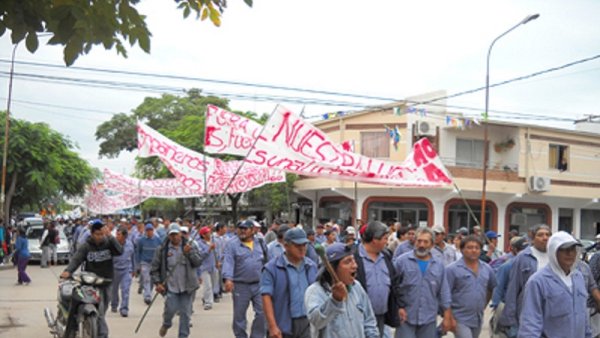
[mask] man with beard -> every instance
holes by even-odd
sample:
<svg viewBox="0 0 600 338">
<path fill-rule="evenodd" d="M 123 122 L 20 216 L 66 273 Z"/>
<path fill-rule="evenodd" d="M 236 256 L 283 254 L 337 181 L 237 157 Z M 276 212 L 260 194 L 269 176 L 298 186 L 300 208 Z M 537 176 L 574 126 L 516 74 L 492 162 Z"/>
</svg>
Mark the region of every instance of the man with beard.
<svg viewBox="0 0 600 338">
<path fill-rule="evenodd" d="M 60 278 L 65 279 L 69 278 L 73 272 L 83 264 L 85 271 L 92 272 L 100 277 L 111 280 L 113 279 L 113 257 L 121 255 L 123 251 L 123 247 L 126 238 L 122 237 L 120 242 L 111 235 L 107 227 L 99 220 L 93 220 L 91 226 L 91 233 L 89 238 L 80 246 L 67 267 L 61 274 Z M 98 329 L 98 337 L 103 338 L 108 337 L 108 328 L 105 317 L 106 312 L 110 299 L 111 283 L 99 287 L 101 300 L 99 308 Z M 77 324 L 73 321 L 75 316 L 70 316 L 71 319 L 67 325 L 67 332 L 64 336 L 68 337 Z"/>
<path fill-rule="evenodd" d="M 252 325 L 250 337 L 255 338 L 261 338 L 265 336 L 266 327 L 259 281 L 263 265 L 267 263 L 268 253 L 263 239 L 254 238 L 253 223 L 250 219 L 237 223 L 237 236 L 227 242 L 224 253 L 223 270 L 224 292 L 233 292 L 233 320 L 232 327 L 235 338 L 247 338 L 247 310 L 251 301 L 255 315 Z"/>
<path fill-rule="evenodd" d="M 560 231 L 548 240 L 548 252 L 549 264 L 531 277 L 525 287 L 522 310 L 520 316 L 520 324 L 518 334 L 519 338 L 535 338 L 539 337 L 556 338 L 570 337 L 575 338 L 591 337 L 591 332 L 589 324 L 586 303 L 588 294 L 583 275 L 575 267 L 577 256 L 577 247 L 582 245 L 566 232 Z"/>
<path fill-rule="evenodd" d="M 356 338 L 380 338 L 376 319 L 367 294 L 361 285 L 355 279 L 358 267 L 353 255 L 352 247 L 338 242 L 330 245 L 326 248 L 326 256 L 331 264 L 337 278 L 333 276 L 325 269 L 321 269 L 316 282 L 309 286 L 304 297 L 304 302 L 311 331 L 311 337 L 328 338 L 345 338 L 349 337 Z"/>
<path fill-rule="evenodd" d="M 449 289 L 452 290 L 452 301 L 451 306 L 453 317 L 456 323 L 455 338 L 478 338 L 482 327 L 485 308 L 490 299 L 496 283 L 496 279 L 493 271 L 491 267 L 480 260 L 481 253 L 483 244 L 478 236 L 470 235 L 461 240 L 460 248 L 463 256 L 461 259 L 449 265 L 446 269 L 446 273 Z"/>
<path fill-rule="evenodd" d="M 530 245 L 516 256 L 513 261 L 513 266 L 510 272 L 505 301 L 505 306 L 499 321 L 499 325 L 509 338 L 516 337 L 517 329 L 520 326 L 518 320 L 520 316 L 525 285 L 532 275 L 543 268 L 548 264 L 547 246 L 548 240 L 551 235 L 551 230 L 547 225 L 541 224 L 532 227 L 531 231 L 533 239 Z"/>
<path fill-rule="evenodd" d="M 415 247 L 413 251 L 404 254 L 394 259 L 394 266 L 400 280 L 399 289 L 401 293 L 398 313 L 401 323 L 396 332 L 395 337 L 431 338 L 436 336 L 436 321 L 439 308 L 443 311 L 442 332 L 453 330 L 453 320 L 450 307 L 451 303 L 451 296 L 443 263 L 431 254 L 435 236 L 432 230 L 427 227 L 419 227 L 415 234 Z"/>
</svg>

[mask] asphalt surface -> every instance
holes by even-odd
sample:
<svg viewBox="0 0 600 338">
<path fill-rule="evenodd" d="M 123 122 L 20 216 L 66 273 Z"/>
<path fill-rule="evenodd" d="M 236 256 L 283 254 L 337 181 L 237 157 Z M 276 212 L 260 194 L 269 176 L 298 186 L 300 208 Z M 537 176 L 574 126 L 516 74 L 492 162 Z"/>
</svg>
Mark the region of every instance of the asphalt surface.
<svg viewBox="0 0 600 338">
<path fill-rule="evenodd" d="M 30 286 L 16 285 L 17 277 L 17 270 L 9 266 L 0 267 L 0 337 L 13 338 L 51 338 L 42 309 L 48 307 L 56 314 L 56 300 L 58 277 L 65 266 L 61 265 L 43 269 L 36 265 L 30 265 L 27 271 L 32 280 Z M 129 317 L 123 318 L 117 313 L 107 312 L 107 321 L 111 338 L 152 337 L 158 337 L 158 331 L 162 322 L 163 301 L 160 295 L 150 310 L 137 335 L 134 331 L 143 313 L 147 307 L 144 303 L 141 295 L 137 295 L 137 283 L 132 286 L 130 298 Z M 195 303 L 190 337 L 232 337 L 231 323 L 232 317 L 232 304 L 230 294 L 225 294 L 220 303 L 215 303 L 212 310 L 204 311 L 199 297 Z M 171 338 L 177 337 L 178 318 L 174 318 L 173 326 L 165 336 Z M 488 324 L 489 310 L 486 314 L 486 321 L 480 337 L 489 337 Z M 249 326 L 253 316 L 251 308 L 248 312 Z M 454 337 L 451 333 L 445 337 Z"/>
</svg>

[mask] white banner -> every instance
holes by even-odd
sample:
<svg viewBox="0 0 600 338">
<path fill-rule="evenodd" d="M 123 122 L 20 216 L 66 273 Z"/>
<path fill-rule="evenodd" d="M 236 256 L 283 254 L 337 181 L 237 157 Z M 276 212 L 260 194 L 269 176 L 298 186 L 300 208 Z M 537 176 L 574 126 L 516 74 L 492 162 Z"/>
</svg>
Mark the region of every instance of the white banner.
<svg viewBox="0 0 600 338">
<path fill-rule="evenodd" d="M 345 150 L 342 146 L 331 141 L 325 133 L 283 107 L 278 107 L 261 134 L 262 126 L 253 121 L 215 106 L 208 105 L 205 122 L 205 152 L 210 153 L 223 153 L 246 156 L 258 137 L 255 147 L 245 159 L 249 164 L 296 173 L 302 175 L 407 187 L 437 187 L 451 184 L 452 180 L 429 141 L 424 138 L 415 143 L 403 164 L 371 158 Z"/>
<path fill-rule="evenodd" d="M 147 197 L 122 193 L 107 193 L 104 188 L 104 187 L 93 184 L 84 199 L 84 203 L 91 212 L 98 214 L 113 214 L 123 209 L 127 209 L 135 206 L 143 202 Z"/>
<path fill-rule="evenodd" d="M 138 148 L 140 157 L 158 156 L 179 182 L 182 186 L 177 186 L 172 182 L 158 182 L 154 185 L 163 184 L 162 191 L 156 195 L 167 194 L 175 197 L 178 193 L 182 196 L 200 196 L 206 194 L 222 194 L 227 189 L 227 193 L 245 192 L 266 184 L 285 182 L 285 175 L 283 171 L 270 169 L 262 166 L 258 166 L 245 163 L 236 175 L 235 175 L 243 161 L 224 161 L 193 151 L 178 144 L 142 123 L 138 123 Z M 233 177 L 233 181 L 227 186 Z M 169 187 L 172 191 L 166 191 Z"/>
</svg>

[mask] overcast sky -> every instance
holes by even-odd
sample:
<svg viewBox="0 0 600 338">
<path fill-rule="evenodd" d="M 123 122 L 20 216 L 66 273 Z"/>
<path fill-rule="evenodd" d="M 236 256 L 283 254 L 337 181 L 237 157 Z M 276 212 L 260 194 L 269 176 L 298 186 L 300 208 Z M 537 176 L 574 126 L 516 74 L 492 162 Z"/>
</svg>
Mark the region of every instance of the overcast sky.
<svg viewBox="0 0 600 338">
<path fill-rule="evenodd" d="M 315 116 L 329 111 L 358 109 L 362 106 L 387 103 L 426 92 L 445 90 L 450 94 L 484 86 L 486 53 L 492 40 L 531 14 L 540 13 L 540 18 L 520 27 L 498 41 L 494 47 L 491 60 L 491 83 L 498 82 L 563 65 L 600 54 L 600 2 L 592 0 L 486 1 L 411 1 L 383 0 L 370 2 L 350 0 L 256 0 L 253 8 L 247 7 L 242 0 L 230 0 L 220 28 L 191 18 L 185 20 L 173 1 L 145 1 L 138 8 L 145 15 L 152 34 L 151 54 L 144 53 L 138 47 L 130 48 L 127 60 L 98 46 L 89 54 L 79 58 L 73 66 L 191 77 L 194 81 L 146 77 L 63 67 L 62 49 L 41 44 L 36 54 L 30 54 L 22 44 L 17 47 L 15 61 L 47 64 L 42 66 L 16 64 L 11 112 L 16 118 L 46 122 L 79 144 L 81 155 L 94 166 L 132 174 L 135 154 L 125 154 L 114 160 L 99 159 L 94 133 L 99 124 L 110 119 L 111 114 L 129 111 L 139 105 L 145 96 L 159 96 L 161 92 L 176 93 L 194 87 L 212 93 L 230 96 L 232 109 L 270 112 L 279 100 L 264 101 L 264 97 L 284 96 L 296 102 L 308 98 L 330 103 L 345 102 L 345 106 L 306 105 L 304 116 Z M 515 118 L 528 114 L 546 116 L 544 124 L 572 128 L 572 124 L 561 119 L 599 113 L 600 83 L 600 58 L 490 90 L 490 111 L 512 112 Z M 5 109 L 8 90 L 8 74 L 12 48 L 8 33 L 0 39 L 0 109 Z M 475 114 L 484 107 L 484 91 L 449 99 L 449 111 Z M 322 95 L 249 86 L 237 86 L 200 80 L 217 80 L 298 88 L 349 94 L 364 97 Z M 41 78 L 27 79 L 21 74 L 82 79 L 81 84 L 63 84 Z M 147 86 L 162 86 L 151 90 L 129 90 L 122 87 L 124 82 Z M 106 88 L 91 87 L 88 81 L 93 79 L 113 82 Z M 286 106 L 299 112 L 304 104 L 287 101 Z M 384 100 L 367 99 L 363 96 L 379 97 Z"/>
</svg>

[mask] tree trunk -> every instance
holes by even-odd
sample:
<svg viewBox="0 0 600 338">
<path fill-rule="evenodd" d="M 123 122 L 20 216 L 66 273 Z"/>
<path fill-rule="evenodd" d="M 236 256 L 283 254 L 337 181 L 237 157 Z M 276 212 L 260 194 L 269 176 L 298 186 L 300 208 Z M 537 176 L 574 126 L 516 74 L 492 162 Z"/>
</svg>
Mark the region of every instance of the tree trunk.
<svg viewBox="0 0 600 338">
<path fill-rule="evenodd" d="M 232 218 L 233 224 L 237 224 L 239 218 L 238 217 L 238 203 L 242 195 L 241 193 L 236 193 L 238 194 L 227 194 L 231 202 L 232 214 Z"/>
<path fill-rule="evenodd" d="M 17 174 L 18 173 L 14 172 L 10 181 L 10 185 L 8 190 L 6 193 L 5 197 L 4 212 L 4 216 L 5 224 L 10 224 L 10 208 L 12 200 L 12 198 L 14 195 L 16 188 L 17 178 Z"/>
</svg>

